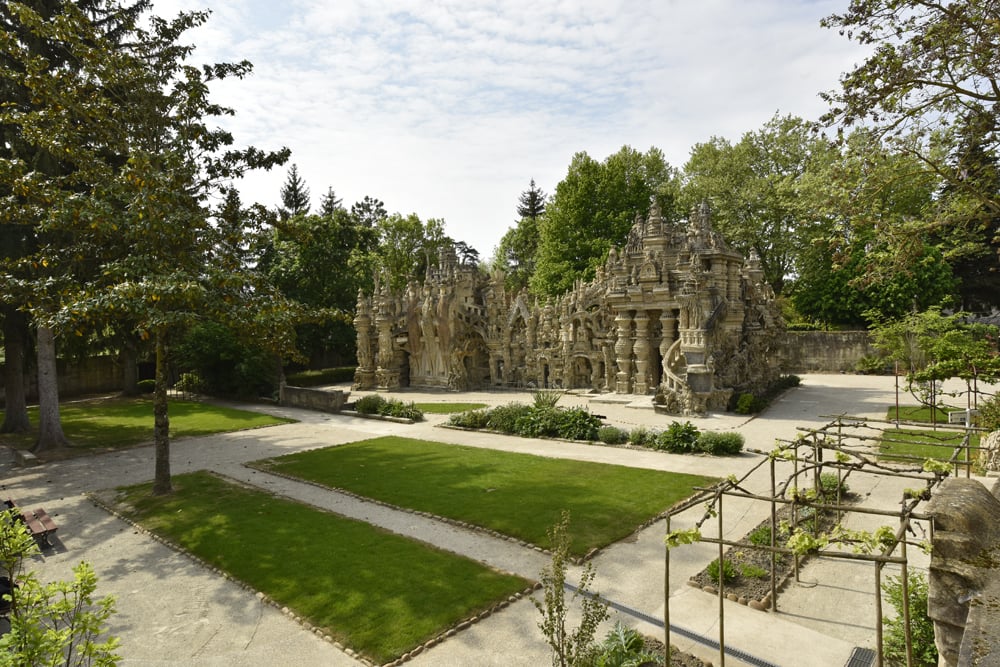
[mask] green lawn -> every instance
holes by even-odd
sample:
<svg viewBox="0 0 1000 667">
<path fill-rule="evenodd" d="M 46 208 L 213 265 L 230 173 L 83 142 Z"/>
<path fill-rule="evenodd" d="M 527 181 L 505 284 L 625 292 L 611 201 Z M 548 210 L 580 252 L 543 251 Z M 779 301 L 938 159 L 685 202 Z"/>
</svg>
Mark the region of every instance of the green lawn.
<svg viewBox="0 0 1000 667">
<path fill-rule="evenodd" d="M 397 437 L 384 437 L 257 462 L 257 466 L 399 506 L 424 511 L 487 528 L 548 548 L 547 530 L 557 522 L 563 509 L 571 513 L 572 552 L 578 557 L 623 538 L 680 499 L 692 495 L 692 487 L 711 484 L 716 480 L 698 476 L 518 454 Z"/>
<path fill-rule="evenodd" d="M 962 443 L 965 432 L 953 429 L 922 429 L 904 428 L 884 430 L 880 447 L 881 458 L 891 460 L 912 461 L 911 457 L 918 459 L 933 459 L 949 461 L 956 447 Z M 900 405 L 898 420 L 909 422 L 920 422 L 931 424 L 932 414 L 930 407 L 921 405 Z M 936 408 L 935 418 L 938 424 L 944 425 L 948 424 L 948 412 L 961 409 L 944 406 Z M 890 406 L 887 410 L 887 420 L 896 420 L 896 406 Z M 970 444 L 974 447 L 978 447 L 980 438 L 975 432 L 971 437 Z M 977 450 L 974 449 L 968 453 L 973 462 L 977 459 Z M 965 454 L 960 452 L 958 460 L 964 462 Z"/>
<path fill-rule="evenodd" d="M 897 416 L 897 408 L 891 405 L 887 410 L 886 419 L 890 421 L 896 420 L 912 422 L 924 422 L 930 424 L 932 412 L 930 407 L 921 405 L 900 405 L 898 417 Z M 948 424 L 948 412 L 958 410 L 959 408 L 944 407 L 946 408 L 937 407 L 936 410 L 936 422 L 940 424 Z"/>
<path fill-rule="evenodd" d="M 131 446 L 153 440 L 153 405 L 150 397 L 121 398 L 117 397 L 64 403 L 59 406 L 63 431 L 73 444 L 73 449 L 88 450 Z M 190 401 L 171 400 L 169 404 L 170 437 L 199 436 L 287 423 L 291 421 L 273 416 Z M 0 437 L 0 444 L 18 447 L 33 446 L 37 433 L 22 434 L 5 434 Z M 34 426 L 38 424 L 38 408 L 29 408 L 29 416 Z"/>
<path fill-rule="evenodd" d="M 485 403 L 416 403 L 415 406 L 424 413 L 433 414 L 448 414 L 457 413 L 480 409 L 487 407 Z"/>
<path fill-rule="evenodd" d="M 916 457 L 921 460 L 930 458 L 945 461 L 950 460 L 955 448 L 960 445 L 964 437 L 964 432 L 953 430 L 909 429 L 887 429 L 883 433 L 880 445 L 880 455 L 882 459 L 897 460 L 910 460 L 906 457 Z M 979 443 L 979 435 L 973 434 L 969 444 L 976 448 Z M 974 462 L 977 457 L 977 450 L 973 449 L 968 455 Z M 960 452 L 958 461 L 965 462 L 965 454 Z"/>
<path fill-rule="evenodd" d="M 481 564 L 359 522 L 227 482 L 204 472 L 173 477 L 174 493 L 166 497 L 152 497 L 148 484 L 125 489 L 129 517 L 282 604 L 346 645 L 383 665 L 467 618 L 530 586 L 531 581 L 500 573 Z"/>
</svg>

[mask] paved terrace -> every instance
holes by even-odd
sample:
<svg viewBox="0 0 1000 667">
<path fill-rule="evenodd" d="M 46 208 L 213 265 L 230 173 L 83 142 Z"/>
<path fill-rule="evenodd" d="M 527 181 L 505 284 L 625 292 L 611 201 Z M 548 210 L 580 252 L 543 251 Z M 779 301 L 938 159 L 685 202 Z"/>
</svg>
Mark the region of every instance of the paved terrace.
<svg viewBox="0 0 1000 667">
<path fill-rule="evenodd" d="M 43 579 L 66 578 L 79 560 L 91 562 L 100 578 L 99 593 L 114 595 L 118 602 L 111 630 L 122 639 L 123 665 L 271 666 L 276 665 L 361 665 L 346 652 L 316 636 L 258 597 L 98 508 L 84 494 L 152 479 L 153 448 L 145 447 L 29 468 L 15 468 L 7 456 L 0 465 L 3 497 L 12 496 L 28 506 L 44 506 L 60 526 L 56 547 L 32 563 Z M 545 554 L 475 532 L 246 468 L 244 462 L 387 434 L 396 434 L 480 447 L 645 468 L 721 476 L 743 473 L 762 458 L 752 453 L 722 459 L 519 438 L 438 428 L 447 417 L 430 415 L 426 423 L 407 425 L 263 405 L 238 406 L 297 419 L 295 424 L 172 442 L 172 470 L 176 474 L 205 468 L 318 507 L 369 522 L 534 580 L 548 560 Z M 725 608 L 726 644 L 780 667 L 845 666 L 854 647 L 873 647 L 875 632 L 873 566 L 815 558 L 779 599 L 779 613 L 764 613 L 727 601 Z M 794 438 L 798 427 L 824 425 L 821 415 L 844 414 L 881 418 L 895 399 L 893 378 L 849 375 L 805 375 L 802 386 L 788 392 L 756 419 L 722 413 L 692 421 L 703 430 L 739 430 L 750 447 L 770 450 L 776 438 Z M 595 588 L 619 608 L 611 617 L 661 638 L 664 604 L 663 520 L 597 555 Z M 413 658 L 412 666 L 548 665 L 551 655 L 537 628 L 538 613 L 529 600 L 521 600 Z M 718 598 L 688 586 L 685 581 L 718 554 L 715 545 L 695 544 L 671 552 L 671 623 L 714 640 L 718 635 Z M 647 397 L 565 396 L 560 405 L 582 404 L 621 427 L 663 427 L 673 419 L 653 413 Z M 492 405 L 531 400 L 530 394 L 506 392 L 451 393 L 404 391 L 398 397 L 418 402 L 480 402 Z M 769 507 L 726 498 L 724 533 L 737 540 L 766 516 Z M 866 495 L 871 506 L 897 507 L 904 484 L 878 477 L 863 482 L 852 477 L 851 488 Z M 674 634 L 674 645 L 719 665 L 718 651 Z M 703 510 L 699 507 L 673 520 L 674 529 L 693 525 Z M 751 478 L 750 487 L 762 492 L 770 486 L 764 472 Z M 726 665 L 761 664 L 727 657 Z M 578 582 L 578 572 L 571 572 L 568 581 Z"/>
</svg>

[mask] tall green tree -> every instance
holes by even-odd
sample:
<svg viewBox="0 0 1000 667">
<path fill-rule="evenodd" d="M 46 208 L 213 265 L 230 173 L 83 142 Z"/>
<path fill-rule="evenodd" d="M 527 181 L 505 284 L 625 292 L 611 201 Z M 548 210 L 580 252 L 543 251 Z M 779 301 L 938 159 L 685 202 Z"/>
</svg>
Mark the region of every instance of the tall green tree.
<svg viewBox="0 0 1000 667">
<path fill-rule="evenodd" d="M 31 114 L 7 110 L 1 121 L 18 123 L 23 133 L 49 152 L 72 161 L 74 168 L 65 177 L 42 176 L 16 163 L 2 173 L 9 187 L 31 201 L 47 203 L 41 227 L 56 240 L 25 261 L 57 268 L 46 285 L 33 286 L 30 296 L 42 303 L 31 313 L 55 332 L 72 332 L 118 320 L 133 322 L 140 336 L 151 341 L 156 354 L 156 389 L 154 393 L 155 494 L 171 491 L 166 359 L 170 339 L 200 319 L 228 320 L 275 351 L 287 350 L 291 340 L 289 320 L 297 316 L 297 309 L 254 279 L 222 240 L 206 206 L 208 195 L 251 168 L 270 167 L 287 159 L 287 150 L 269 154 L 254 148 L 230 149 L 234 139 L 228 132 L 208 126 L 211 118 L 232 112 L 209 101 L 209 83 L 224 78 L 249 74 L 249 62 L 195 67 L 185 63 L 193 48 L 179 44 L 183 34 L 207 20 L 206 13 L 185 13 L 170 21 L 151 16 L 148 28 L 130 27 L 130 50 L 113 49 L 88 17 L 68 3 L 59 19 L 47 22 L 23 7 L 19 9 L 23 22 L 43 37 L 59 40 L 78 68 L 53 69 L 8 41 L 2 44 L 35 75 L 28 79 L 38 105 Z"/>
<path fill-rule="evenodd" d="M 987 149 L 998 131 L 998 117 L 978 107 L 970 109 L 955 127 L 955 141 L 948 156 L 949 169 L 961 178 L 962 186 L 946 179 L 937 198 L 936 214 L 929 227 L 927 235 L 932 242 L 941 247 L 959 282 L 960 304 L 964 310 L 988 312 L 1000 306 L 1000 267 L 996 266 L 1000 252 L 1000 212 L 993 210 L 969 191 L 1000 194 L 1000 166 L 996 152 Z"/>
<path fill-rule="evenodd" d="M 539 219 L 544 215 L 547 197 L 543 191 L 536 186 L 534 179 L 530 179 L 529 190 L 521 192 L 516 210 L 519 216 L 517 223 L 504 234 L 495 252 L 493 262 L 494 266 L 504 270 L 506 276 L 505 280 L 508 288 L 515 292 L 528 286 L 535 269 L 539 240 Z"/>
<path fill-rule="evenodd" d="M 381 200 L 366 195 L 363 199 L 351 206 L 351 214 L 358 225 L 369 228 L 375 228 L 388 217 L 384 204 Z"/>
<path fill-rule="evenodd" d="M 86 71 L 95 55 L 90 40 L 72 29 L 75 22 L 86 22 L 92 35 L 102 40 L 102 47 L 109 52 L 123 52 L 123 34 L 147 4 L 141 1 L 129 7 L 99 0 L 71 3 L 38 0 L 28 3 L 6 2 L 0 9 L 0 129 L 3 135 L 0 144 L 0 195 L 4 196 L 0 226 L 5 241 L 15 241 L 5 248 L 0 285 L 9 325 L 19 327 L 5 344 L 19 348 L 24 340 L 24 322 L 13 310 L 29 311 L 36 330 L 39 406 L 39 425 L 36 451 L 67 445 L 59 420 L 58 389 L 56 378 L 56 335 L 48 318 L 59 306 L 63 293 L 84 275 L 94 268 L 86 266 L 86 255 L 45 252 L 65 240 L 59 224 L 75 206 L 74 199 L 86 192 L 89 183 L 107 173 L 107 164 L 123 162 L 123 153 L 108 148 L 107 128 L 89 120 L 94 112 L 122 104 L 115 96 L 115 87 L 88 78 Z M 11 386 L 11 406 L 16 417 L 21 410 L 21 389 Z M 23 349 L 8 349 L 15 366 L 23 360 Z M 17 416 L 16 425 L 22 429 L 27 419 Z M 12 374 L 7 377 L 12 383 L 23 381 Z"/>
<path fill-rule="evenodd" d="M 299 174 L 296 164 L 291 164 L 285 181 L 280 190 L 281 205 L 279 209 L 279 215 L 284 219 L 297 215 L 303 215 L 308 213 L 310 209 L 310 192 L 304 181 Z"/>
<path fill-rule="evenodd" d="M 958 191 L 976 199 L 992 216 L 1000 212 L 1000 193 L 975 179 L 968 179 L 936 144 L 955 145 L 955 131 L 972 109 L 995 119 L 1000 115 L 1000 11 L 996 0 L 971 0 L 964 2 L 940 2 L 929 0 L 852 0 L 845 12 L 824 18 L 822 24 L 871 49 L 870 57 L 840 78 L 840 89 L 823 94 L 831 106 L 822 121 L 846 127 L 863 123 L 923 162 Z M 979 150 L 995 156 L 1000 140 L 995 131 L 980 138 Z"/>
<path fill-rule="evenodd" d="M 815 134 L 810 124 L 800 118 L 774 115 L 760 130 L 745 133 L 736 145 L 723 138 L 714 137 L 708 142 L 695 145 L 684 168 L 685 181 L 682 193 L 682 205 L 688 210 L 702 201 L 709 201 L 713 212 L 713 224 L 735 248 L 747 254 L 753 251 L 760 257 L 765 279 L 778 295 L 782 292 L 787 278 L 792 274 L 799 251 L 808 246 L 815 232 L 810 214 L 801 201 L 799 182 L 808 170 L 829 160 L 836 154 L 831 144 Z"/>
<path fill-rule="evenodd" d="M 547 205 L 545 213 L 539 220 L 539 241 L 535 271 L 531 279 L 530 288 L 535 293 L 549 295 L 561 294 L 571 288 L 577 279 L 591 279 L 613 245 L 624 245 L 635 218 L 648 213 L 651 199 L 655 194 L 666 218 L 675 218 L 678 172 L 665 161 L 662 151 L 654 147 L 644 154 L 626 146 L 600 163 L 582 151 L 573 157 L 566 177 L 557 185 L 555 194 Z"/>
<path fill-rule="evenodd" d="M 857 130 L 848 136 L 834 159 L 813 163 L 797 182 L 800 203 L 813 228 L 808 244 L 797 252 L 795 266 L 796 278 L 789 292 L 799 314 L 825 324 L 865 325 L 873 320 L 901 317 L 915 308 L 920 310 L 946 302 L 955 294 L 956 282 L 943 251 L 925 234 L 918 233 L 927 217 L 934 214 L 935 192 L 940 182 L 936 175 L 910 153 L 892 151 L 869 130 Z"/>
<path fill-rule="evenodd" d="M 410 280 L 423 281 L 428 267 L 437 266 L 440 250 L 455 243 L 444 232 L 444 222 L 439 219 L 428 219 L 425 223 L 415 214 L 404 216 L 398 213 L 390 215 L 377 224 L 378 242 L 377 247 L 370 255 L 370 266 L 377 272 L 381 283 L 396 291 L 403 290 Z"/>
<path fill-rule="evenodd" d="M 320 215 L 327 217 L 333 216 L 336 211 L 343 208 L 343 202 L 342 198 L 337 197 L 333 188 L 328 186 L 327 192 L 323 196 L 321 200 L 320 211 Z"/>
</svg>

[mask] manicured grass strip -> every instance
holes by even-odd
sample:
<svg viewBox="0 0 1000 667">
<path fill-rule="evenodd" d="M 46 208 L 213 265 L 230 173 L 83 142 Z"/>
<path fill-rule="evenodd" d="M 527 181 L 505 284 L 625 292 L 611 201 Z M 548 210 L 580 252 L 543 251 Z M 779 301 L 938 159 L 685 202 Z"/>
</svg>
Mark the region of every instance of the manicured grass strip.
<svg viewBox="0 0 1000 667">
<path fill-rule="evenodd" d="M 519 577 L 499 573 L 476 562 L 376 528 L 366 524 L 233 484 L 204 472 L 173 477 L 175 493 L 166 497 L 151 497 L 149 484 L 127 488 L 125 501 L 134 507 L 133 519 L 286 606 L 339 641 L 383 665 L 469 617 L 528 587 L 531 583 Z"/>
<path fill-rule="evenodd" d="M 883 459 L 904 461 L 911 457 L 949 461 L 955 448 L 961 444 L 965 433 L 955 430 L 889 429 L 883 432 L 880 448 L 880 455 Z M 974 433 L 970 439 L 971 447 L 978 447 L 980 437 Z M 968 455 L 974 462 L 977 458 L 977 450 L 973 449 Z M 965 453 L 959 453 L 958 461 L 965 462 Z"/>
<path fill-rule="evenodd" d="M 435 414 L 448 414 L 464 412 L 488 407 L 483 403 L 416 403 L 415 406 L 424 413 Z"/>
<path fill-rule="evenodd" d="M 932 413 L 930 407 L 921 405 L 899 405 L 899 412 L 897 418 L 897 410 L 895 406 L 890 406 L 887 410 L 886 419 L 890 421 L 898 420 L 912 422 L 921 422 L 932 423 Z M 935 408 L 936 412 L 936 422 L 940 424 L 948 424 L 948 412 L 958 410 L 960 408 Z"/>
<path fill-rule="evenodd" d="M 100 399 L 60 404 L 60 417 L 64 432 L 76 448 L 85 449 L 126 447 L 153 440 L 153 402 L 147 397 Z M 268 415 L 197 402 L 171 400 L 168 405 L 171 437 L 198 436 L 287 423 L 293 421 Z M 8 445 L 28 447 L 33 446 L 37 433 L 13 435 L 8 433 L 0 441 Z M 37 407 L 29 408 L 29 417 L 34 425 L 38 423 Z"/>
<path fill-rule="evenodd" d="M 557 522 L 563 509 L 571 513 L 572 554 L 580 556 L 625 537 L 677 501 L 692 494 L 692 487 L 716 481 L 706 477 L 526 455 L 397 437 L 384 437 L 308 452 L 303 452 L 259 463 L 261 467 L 404 507 L 420 510 L 481 526 L 548 548 L 547 530 Z"/>
</svg>

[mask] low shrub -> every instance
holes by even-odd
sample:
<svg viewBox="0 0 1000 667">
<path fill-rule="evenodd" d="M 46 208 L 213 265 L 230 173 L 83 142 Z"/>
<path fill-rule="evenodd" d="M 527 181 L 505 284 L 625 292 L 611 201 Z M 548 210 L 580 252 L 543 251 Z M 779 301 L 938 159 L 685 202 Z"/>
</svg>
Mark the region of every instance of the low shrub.
<svg viewBox="0 0 1000 667">
<path fill-rule="evenodd" d="M 606 444 L 611 445 L 618 445 L 626 443 L 629 439 L 629 434 L 624 430 L 615 426 L 603 425 L 598 428 L 597 435 L 597 439 Z"/>
<path fill-rule="evenodd" d="M 740 572 L 741 576 L 751 579 L 763 579 L 768 578 L 770 574 L 769 571 L 762 567 L 745 563 L 740 566 Z"/>
<path fill-rule="evenodd" d="M 731 560 L 724 560 L 722 570 L 723 583 L 729 583 L 735 580 L 738 575 L 736 567 Z M 720 577 L 720 571 L 719 560 L 718 558 L 707 564 L 706 573 L 711 581 L 718 585 Z"/>
<path fill-rule="evenodd" d="M 205 382 L 197 372 L 189 372 L 187 373 L 182 373 L 173 387 L 179 391 L 198 394 L 205 393 L 207 388 Z"/>
<path fill-rule="evenodd" d="M 938 663 L 938 654 L 934 638 L 934 623 L 928 616 L 928 584 L 925 576 L 910 569 L 907 588 L 909 600 L 911 644 L 914 658 L 913 664 L 918 667 L 935 667 Z M 884 630 L 884 655 L 896 664 L 906 664 L 906 631 L 903 613 L 903 601 L 902 578 L 889 576 L 882 585 L 883 593 L 897 613 L 893 618 L 883 618 Z"/>
<path fill-rule="evenodd" d="M 759 411 L 759 400 L 752 393 L 741 393 L 736 401 L 735 413 L 745 415 L 753 414 Z"/>
<path fill-rule="evenodd" d="M 633 446 L 654 447 L 657 437 L 657 433 L 654 431 L 641 426 L 633 429 L 629 434 L 629 441 Z"/>
<path fill-rule="evenodd" d="M 846 482 L 835 473 L 822 473 L 820 476 L 820 492 L 825 499 L 836 499 L 838 496 L 838 490 L 841 498 L 849 492 L 849 487 Z"/>
<path fill-rule="evenodd" d="M 718 456 L 735 455 L 742 451 L 744 444 L 744 436 L 736 432 L 715 432 L 707 431 L 702 433 L 698 436 L 697 443 L 698 449 L 707 453 Z"/>
<path fill-rule="evenodd" d="M 674 421 L 656 437 L 656 448 L 674 453 L 690 453 L 696 451 L 698 438 L 700 434 L 699 429 L 689 422 L 682 423 Z"/>
<path fill-rule="evenodd" d="M 490 415 L 490 411 L 485 409 L 479 409 L 453 414 L 449 418 L 449 424 L 460 427 L 474 429 L 484 429 L 488 428 Z"/>
<path fill-rule="evenodd" d="M 996 394 L 979 403 L 979 415 L 977 419 L 977 426 L 993 431 L 1000 429 L 1000 394 Z"/>
<path fill-rule="evenodd" d="M 771 527 L 765 523 L 758 526 L 747 535 L 747 540 L 752 544 L 756 546 L 771 546 Z"/>
<path fill-rule="evenodd" d="M 550 409 L 554 408 L 563 395 L 564 392 L 556 390 L 539 390 L 532 393 L 533 401 L 533 407 L 540 409 Z"/>
<path fill-rule="evenodd" d="M 515 420 L 515 433 L 524 437 L 558 437 L 560 433 L 560 423 L 561 417 L 559 411 L 554 407 L 547 407 L 529 406 L 527 410 Z"/>
<path fill-rule="evenodd" d="M 413 402 L 407 403 L 394 399 L 390 399 L 383 404 L 379 411 L 379 415 L 418 421 L 422 421 L 424 417 L 423 412 L 415 406 Z"/>
<path fill-rule="evenodd" d="M 379 395 L 373 394 L 358 399 L 355 403 L 355 411 L 362 414 L 386 416 L 397 418 L 408 419 L 421 422 L 424 418 L 423 412 L 412 403 L 404 403 L 397 399 L 386 399 Z"/>
<path fill-rule="evenodd" d="M 137 382 L 137 388 L 140 393 L 147 394 L 152 394 L 155 390 L 155 380 L 151 379 L 145 379 Z"/>
<path fill-rule="evenodd" d="M 594 660 L 587 663 L 602 667 L 629 667 L 648 664 L 661 664 L 662 658 L 646 651 L 645 639 L 638 631 L 623 625 L 620 621 L 616 621 L 614 628 L 609 631 L 603 642 L 596 646 Z"/>
<path fill-rule="evenodd" d="M 490 411 L 487 424 L 487 428 L 507 434 L 513 434 L 517 433 L 517 423 L 518 419 L 530 411 L 531 407 L 523 404 L 515 403 L 508 403 L 510 404 L 495 407 Z"/>
<path fill-rule="evenodd" d="M 590 413 L 586 408 L 578 407 L 557 410 L 558 428 L 557 436 L 565 439 L 593 441 L 598 439 L 598 430 L 602 425 L 600 418 Z"/>
<path fill-rule="evenodd" d="M 372 394 L 355 400 L 355 410 L 360 413 L 365 414 L 381 414 L 381 410 L 387 401 L 381 396 L 376 394 Z"/>
<path fill-rule="evenodd" d="M 855 364 L 855 370 L 862 374 L 884 374 L 890 370 L 888 360 L 884 357 L 875 355 L 861 357 Z"/>
</svg>

